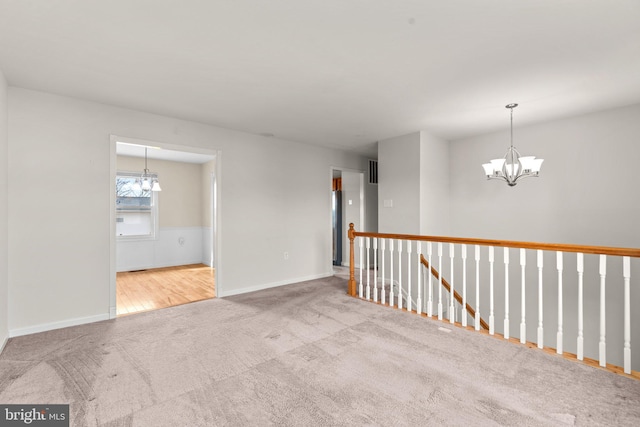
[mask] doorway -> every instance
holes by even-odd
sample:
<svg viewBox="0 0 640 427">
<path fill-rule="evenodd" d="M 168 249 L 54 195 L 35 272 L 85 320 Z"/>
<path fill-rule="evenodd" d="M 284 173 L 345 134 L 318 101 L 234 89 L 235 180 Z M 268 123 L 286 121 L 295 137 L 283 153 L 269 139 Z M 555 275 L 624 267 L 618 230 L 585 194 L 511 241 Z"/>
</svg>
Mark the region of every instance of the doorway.
<svg viewBox="0 0 640 427">
<path fill-rule="evenodd" d="M 334 266 L 341 266 L 343 254 L 342 255 L 343 245 L 337 242 L 341 242 L 343 226 L 342 185 L 341 171 L 337 170 L 333 170 L 332 187 L 332 240 L 333 256 L 332 261 Z"/>
<path fill-rule="evenodd" d="M 217 282 L 216 254 L 219 250 L 217 230 L 219 217 L 217 213 L 219 192 L 217 174 L 219 170 L 220 152 L 165 144 L 111 135 L 112 157 L 111 165 L 112 183 L 110 318 L 216 297 L 219 286 Z M 158 191 L 123 191 L 119 177 L 133 177 L 131 187 L 142 182 L 140 175 L 146 172 L 151 176 L 151 180 L 158 183 Z"/>
<path fill-rule="evenodd" d="M 363 230 L 365 222 L 364 172 L 345 168 L 331 167 L 331 222 L 332 244 L 332 263 L 334 267 L 349 267 L 349 243 L 348 236 L 349 224 L 354 223 L 355 230 Z M 356 252 L 356 266 L 359 262 L 359 256 Z"/>
</svg>

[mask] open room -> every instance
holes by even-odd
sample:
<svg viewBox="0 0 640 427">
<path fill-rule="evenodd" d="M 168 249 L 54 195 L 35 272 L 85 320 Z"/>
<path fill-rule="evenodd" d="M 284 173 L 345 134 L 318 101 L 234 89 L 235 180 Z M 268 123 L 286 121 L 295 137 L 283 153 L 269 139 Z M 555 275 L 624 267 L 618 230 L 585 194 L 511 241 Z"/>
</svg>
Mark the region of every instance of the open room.
<svg viewBox="0 0 640 427">
<path fill-rule="evenodd" d="M 295 2 L 285 0 L 225 2 L 115 0 L 100 2 L 0 0 L 0 424 L 45 414 L 74 426 L 155 425 L 640 425 L 640 209 L 638 164 L 640 149 L 640 1 L 476 0 Z"/>
<path fill-rule="evenodd" d="M 216 155 L 163 149 L 157 145 L 140 145 L 140 141 L 119 137 L 113 137 L 116 147 L 115 208 L 116 262 L 116 312 L 118 316 L 177 305 L 215 297 L 215 183 Z"/>
</svg>

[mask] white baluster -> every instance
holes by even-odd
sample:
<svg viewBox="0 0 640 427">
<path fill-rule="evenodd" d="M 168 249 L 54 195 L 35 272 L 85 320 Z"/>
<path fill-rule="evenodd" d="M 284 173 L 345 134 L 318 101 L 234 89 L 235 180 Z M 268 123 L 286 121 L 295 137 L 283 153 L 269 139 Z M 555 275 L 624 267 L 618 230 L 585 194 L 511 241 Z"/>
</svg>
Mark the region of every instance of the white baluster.
<svg viewBox="0 0 640 427">
<path fill-rule="evenodd" d="M 509 320 L 509 248 L 504 247 L 504 252 L 505 277 L 505 306 L 504 329 L 504 338 L 508 340 L 510 335 Z"/>
<path fill-rule="evenodd" d="M 369 300 L 371 299 L 370 278 L 370 238 L 366 236 L 366 274 L 367 278 L 366 283 L 367 281 L 366 290 L 366 299 Z"/>
<path fill-rule="evenodd" d="M 402 264 L 401 260 L 402 256 L 402 242 L 400 239 L 398 242 L 398 281 L 397 304 L 397 308 L 401 310 L 403 305 L 402 300 Z"/>
<path fill-rule="evenodd" d="M 412 289 L 411 272 L 411 263 L 412 245 L 412 241 L 407 241 L 407 294 L 407 298 L 406 305 L 407 311 L 411 312 L 412 308 L 411 287 Z"/>
<path fill-rule="evenodd" d="M 526 343 L 526 317 L 525 313 L 526 307 L 525 294 L 526 296 L 525 287 L 525 279 L 526 257 L 526 250 L 522 248 L 520 250 L 521 280 L 521 312 L 520 335 L 520 341 L 522 344 Z"/>
<path fill-rule="evenodd" d="M 557 354 L 563 354 L 563 299 L 562 282 L 563 260 L 563 253 L 559 251 L 557 253 L 558 286 L 558 321 L 557 344 Z"/>
<path fill-rule="evenodd" d="M 543 321 L 543 251 L 538 249 L 537 254 L 538 282 L 538 317 L 537 340 L 537 345 L 541 350 L 544 346 Z"/>
<path fill-rule="evenodd" d="M 475 255 L 476 277 L 476 287 L 475 285 L 476 300 L 475 325 L 475 330 L 478 331 L 480 330 L 480 318 L 481 320 L 480 311 L 480 273 L 479 269 L 480 253 L 480 246 L 475 244 Z"/>
<path fill-rule="evenodd" d="M 584 262 L 584 258 L 583 253 L 577 253 L 577 262 L 578 284 L 578 327 L 577 350 L 577 360 L 584 360 L 584 350 L 583 327 L 583 314 L 584 310 L 583 303 L 583 284 Z"/>
<path fill-rule="evenodd" d="M 432 242 L 427 242 L 427 250 L 428 262 L 429 266 L 426 273 L 428 277 L 428 296 L 427 313 L 429 317 L 433 317 L 433 302 L 432 279 L 431 269 L 432 255 Z"/>
<path fill-rule="evenodd" d="M 416 304 L 417 305 L 416 310 L 417 314 L 420 315 L 422 311 L 422 302 L 421 293 L 422 283 L 421 270 L 422 268 L 420 260 L 421 252 L 421 243 L 419 240 L 416 244 L 417 268 L 417 281 L 418 287 L 417 285 L 418 294 Z"/>
<path fill-rule="evenodd" d="M 605 306 L 606 308 L 605 291 L 606 269 L 606 255 L 600 255 L 599 269 L 600 279 L 600 330 L 599 353 L 599 365 L 602 367 L 606 367 L 606 313 Z"/>
<path fill-rule="evenodd" d="M 373 240 L 374 260 L 374 293 L 373 298 L 374 302 L 378 302 L 378 289 L 377 284 L 378 280 L 377 259 L 377 246 L 378 238 L 374 238 Z"/>
<path fill-rule="evenodd" d="M 631 354 L 630 339 L 631 341 L 630 320 L 630 257 L 623 257 L 623 266 L 624 288 L 624 372 L 627 374 L 631 374 Z"/>
<path fill-rule="evenodd" d="M 490 273 L 490 304 L 489 327 L 490 325 L 489 334 L 493 336 L 495 332 L 494 303 L 494 268 L 493 270 L 494 264 L 494 247 L 490 246 L 489 249 L 489 254 L 488 259 L 489 257 Z"/>
<path fill-rule="evenodd" d="M 389 297 L 389 306 L 393 307 L 394 303 L 394 263 L 393 259 L 394 245 L 394 240 L 389 238 L 390 261 L 390 274 Z"/>
<path fill-rule="evenodd" d="M 362 264 L 363 258 L 363 246 L 364 242 L 362 237 L 360 237 L 359 240 L 360 255 L 359 260 L 359 271 L 360 269 L 359 276 L 359 298 L 363 298 L 363 268 Z"/>
<path fill-rule="evenodd" d="M 461 255 L 463 266 L 463 271 L 462 269 L 463 277 L 463 290 L 462 301 L 461 320 L 462 326 L 465 327 L 467 326 L 467 315 L 466 302 L 467 304 L 466 295 L 466 260 L 467 256 L 466 245 L 462 244 L 461 247 Z"/>
<path fill-rule="evenodd" d="M 455 309 L 454 286 L 454 244 L 451 243 L 449 246 L 450 266 L 450 289 L 449 298 L 450 296 L 449 319 L 452 325 L 455 321 L 455 315 L 456 311 Z"/>
<path fill-rule="evenodd" d="M 439 275 L 438 292 L 438 320 L 443 320 L 442 292 L 442 243 L 438 241 L 438 271 Z"/>
<path fill-rule="evenodd" d="M 381 251 L 381 279 L 382 277 L 381 284 L 381 304 L 384 305 L 386 301 L 385 288 L 385 242 L 386 241 L 383 237 L 380 241 Z"/>
</svg>

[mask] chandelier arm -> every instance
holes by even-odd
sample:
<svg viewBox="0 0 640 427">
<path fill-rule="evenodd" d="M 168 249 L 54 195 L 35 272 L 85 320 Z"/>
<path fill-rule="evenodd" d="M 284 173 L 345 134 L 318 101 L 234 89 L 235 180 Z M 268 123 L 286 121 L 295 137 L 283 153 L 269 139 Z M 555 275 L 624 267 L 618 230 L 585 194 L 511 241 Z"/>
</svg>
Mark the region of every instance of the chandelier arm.
<svg viewBox="0 0 640 427">
<path fill-rule="evenodd" d="M 515 168 L 513 167 L 514 161 L 514 151 L 512 145 L 505 155 L 505 162 L 503 163 L 502 172 L 505 177 L 505 182 L 509 183 L 513 182 L 514 176 L 514 172 Z M 508 164 L 511 164 L 511 171 L 509 171 Z"/>
<path fill-rule="evenodd" d="M 511 162 L 511 167 L 510 182 L 515 182 L 515 179 L 517 175 L 516 166 L 516 160 L 517 158 L 515 154 L 513 148 L 513 144 L 511 140 L 511 148 L 510 152 Z"/>
</svg>

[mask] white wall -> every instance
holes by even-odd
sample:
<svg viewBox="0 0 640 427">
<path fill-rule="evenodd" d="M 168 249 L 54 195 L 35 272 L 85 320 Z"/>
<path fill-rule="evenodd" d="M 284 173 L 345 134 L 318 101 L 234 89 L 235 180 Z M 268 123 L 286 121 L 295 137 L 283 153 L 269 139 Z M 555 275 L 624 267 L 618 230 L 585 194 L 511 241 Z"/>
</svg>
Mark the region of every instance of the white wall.
<svg viewBox="0 0 640 427">
<path fill-rule="evenodd" d="M 545 158 L 540 178 L 527 178 L 512 188 L 501 182 L 484 180 L 481 163 L 504 155 L 509 143 L 509 131 L 458 141 L 451 143 L 451 217 L 453 229 L 457 235 L 516 240 L 536 240 L 582 244 L 628 246 L 637 247 L 640 242 L 640 229 L 637 225 L 637 219 L 640 215 L 640 200 L 637 195 L 639 183 L 638 164 L 640 160 L 640 105 L 526 127 L 518 127 L 516 122 L 514 130 L 514 144 L 522 154 Z"/>
<path fill-rule="evenodd" d="M 509 131 L 452 142 L 450 158 L 451 180 L 451 230 L 455 236 L 560 243 L 633 247 L 640 247 L 640 208 L 638 163 L 640 158 L 640 104 L 629 107 L 526 127 L 514 126 L 514 144 L 523 155 L 534 155 L 544 159 L 540 178 L 527 178 L 512 188 L 502 182 L 485 180 L 481 164 L 491 159 L 503 156 L 509 144 Z M 620 262 L 610 257 L 607 280 L 607 327 L 608 361 L 621 366 L 622 360 L 622 287 Z M 597 358 L 597 342 L 599 308 L 597 260 L 587 255 L 585 278 L 585 335 L 585 351 L 587 356 Z M 577 330 L 577 280 L 575 255 L 566 255 L 564 263 L 564 350 L 575 353 Z M 550 254 L 544 258 L 545 280 L 545 344 L 554 347 L 557 327 L 557 284 L 554 256 Z M 535 339 L 537 320 L 537 282 L 534 253 L 529 253 L 527 262 L 530 273 L 527 277 L 527 339 Z M 520 302 L 519 258 L 516 250 L 510 250 L 512 280 L 510 290 L 511 336 L 519 336 Z M 496 289 L 496 330 L 501 331 L 504 312 L 504 292 L 502 283 Z M 638 260 L 633 260 L 635 266 L 632 271 L 632 307 L 640 307 L 640 288 L 636 285 L 640 274 Z M 632 309 L 632 347 L 640 341 L 640 311 Z M 483 280 L 482 312 L 486 317 L 488 305 L 487 280 Z M 496 254 L 496 274 L 502 274 L 503 253 L 500 249 Z M 640 352 L 632 350 L 634 370 L 640 368 Z M 469 298 L 474 302 L 475 294 L 471 289 Z M 487 260 L 484 248 L 480 257 Z"/>
<path fill-rule="evenodd" d="M 13 87 L 9 91 L 9 226 L 10 298 L 9 329 L 15 334 L 108 317 L 110 296 L 110 177 L 111 134 L 177 145 L 221 150 L 221 169 L 218 176 L 221 224 L 217 271 L 218 287 L 221 296 L 332 274 L 329 189 L 328 172 L 331 166 L 365 170 L 367 160 L 354 154 L 218 128 L 201 124 Z M 70 210 L 68 196 L 70 189 L 84 197 L 84 202 Z M 285 251 L 289 252 L 289 260 L 282 258 Z"/>
<path fill-rule="evenodd" d="M 445 236 L 450 234 L 449 189 L 449 143 L 423 131 L 420 134 L 420 230 L 419 234 L 426 235 L 438 235 Z"/>
<path fill-rule="evenodd" d="M 448 142 L 435 137 L 427 132 L 423 131 L 385 140 L 379 142 L 379 162 L 378 227 L 381 233 L 398 233 L 432 235 L 447 235 L 450 229 L 449 222 L 449 147 Z M 392 203 L 392 207 L 385 207 L 385 200 Z"/>
<path fill-rule="evenodd" d="M 9 302 L 8 295 L 8 223 L 7 219 L 8 205 L 8 186 L 7 182 L 8 158 L 8 136 L 7 103 L 7 83 L 1 69 L 0 72 L 0 352 L 4 346 L 9 335 L 8 318 Z"/>
<path fill-rule="evenodd" d="M 361 222 L 361 208 L 364 208 L 363 204 L 365 200 L 361 200 L 361 187 L 363 187 L 363 174 L 355 172 L 341 171 L 342 187 L 342 229 L 343 235 L 342 242 L 343 246 L 342 253 L 342 265 L 349 266 L 350 260 L 350 242 L 347 235 L 350 223 L 354 223 L 354 230 L 363 231 L 363 225 Z M 360 259 L 358 250 L 354 255 L 355 265 L 359 265 Z"/>
<path fill-rule="evenodd" d="M 378 142 L 378 155 L 379 159 L 378 168 L 379 174 L 378 197 L 378 231 L 385 233 L 420 234 L 420 132 L 410 134 Z M 385 207 L 385 201 L 391 201 L 393 207 Z"/>
</svg>

